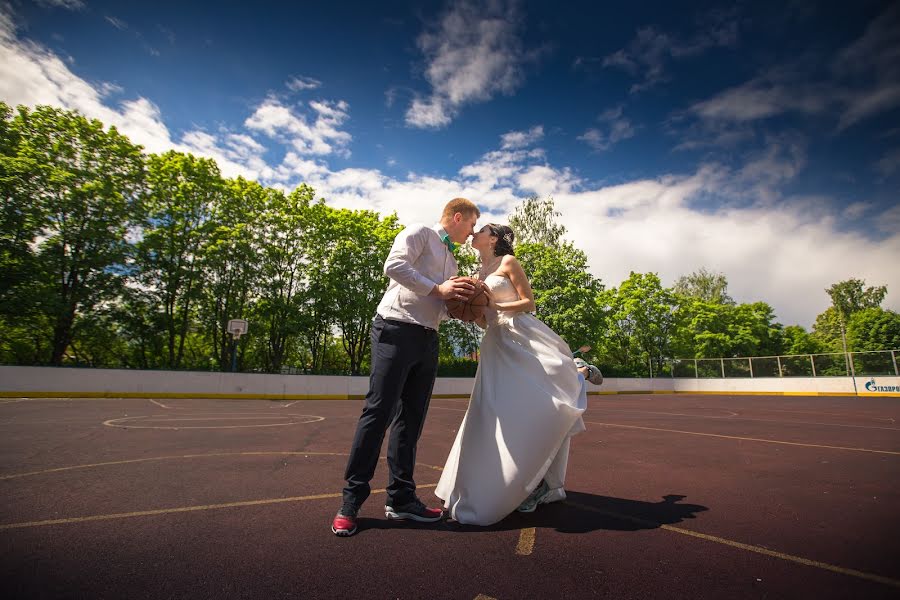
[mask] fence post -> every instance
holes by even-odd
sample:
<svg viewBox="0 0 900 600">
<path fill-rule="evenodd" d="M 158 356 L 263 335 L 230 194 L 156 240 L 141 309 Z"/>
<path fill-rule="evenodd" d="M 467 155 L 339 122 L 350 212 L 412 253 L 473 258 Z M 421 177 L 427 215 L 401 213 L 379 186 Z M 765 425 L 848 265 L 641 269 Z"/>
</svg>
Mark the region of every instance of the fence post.
<svg viewBox="0 0 900 600">
<path fill-rule="evenodd" d="M 697 360 L 695 357 L 694 361 L 695 373 L 695 378 L 699 380 L 699 376 Z M 895 370 L 896 368 L 896 360 L 895 362 Z"/>
<path fill-rule="evenodd" d="M 777 363 L 778 367 L 778 374 L 779 378 L 783 377 L 781 361 L 780 360 L 780 356 L 776 356 Z"/>
<path fill-rule="evenodd" d="M 720 358 L 721 366 L 721 370 L 723 380 L 725 378 L 724 359 L 725 358 Z"/>
<path fill-rule="evenodd" d="M 750 377 L 753 378 L 754 378 L 754 376 L 752 364 L 752 357 L 748 357 L 748 361 L 750 373 Z"/>
<path fill-rule="evenodd" d="M 895 376 L 900 376 L 900 372 L 898 372 L 898 365 L 896 357 L 896 351 L 892 350 L 891 351 L 891 355 L 894 368 L 895 372 Z"/>
<path fill-rule="evenodd" d="M 810 358 L 812 369 L 812 374 L 814 378 L 817 377 L 815 367 L 814 361 L 814 357 L 811 353 L 809 356 Z"/>
</svg>

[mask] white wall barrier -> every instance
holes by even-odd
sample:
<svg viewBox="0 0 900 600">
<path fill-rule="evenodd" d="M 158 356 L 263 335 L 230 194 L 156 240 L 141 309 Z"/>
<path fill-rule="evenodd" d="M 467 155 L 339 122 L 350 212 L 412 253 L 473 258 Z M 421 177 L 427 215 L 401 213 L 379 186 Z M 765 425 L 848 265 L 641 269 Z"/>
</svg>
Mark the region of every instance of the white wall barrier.
<svg viewBox="0 0 900 600">
<path fill-rule="evenodd" d="M 368 388 L 368 377 L 165 371 L 0 366 L 0 397 L 132 397 L 155 398 L 244 398 L 277 399 L 362 399 Z M 854 379 L 849 377 L 688 379 L 684 378 L 607 378 L 601 386 L 589 385 L 589 394 L 661 394 L 666 393 L 711 394 L 821 395 L 900 396 L 900 377 L 874 376 Z M 434 397 L 469 397 L 474 380 L 470 378 L 437 378 L 434 390 Z"/>
</svg>

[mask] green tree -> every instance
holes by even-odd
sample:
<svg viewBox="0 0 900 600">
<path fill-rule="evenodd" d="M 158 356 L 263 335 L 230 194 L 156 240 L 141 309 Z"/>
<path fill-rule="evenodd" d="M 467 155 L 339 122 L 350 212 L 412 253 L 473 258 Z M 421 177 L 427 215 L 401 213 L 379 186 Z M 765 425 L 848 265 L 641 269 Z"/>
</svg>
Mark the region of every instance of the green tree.
<svg viewBox="0 0 900 600">
<path fill-rule="evenodd" d="M 372 318 L 388 282 L 383 273 L 385 261 L 395 238 L 401 228 L 395 214 L 382 219 L 376 212 L 364 210 L 353 211 L 331 209 L 330 214 L 330 232 L 331 242 L 322 275 L 332 287 L 331 296 L 340 299 L 335 303 L 334 318 L 341 335 L 341 343 L 349 360 L 350 372 L 354 375 L 360 374 L 362 365 L 370 347 L 370 330 Z"/>
<path fill-rule="evenodd" d="M 201 252 L 205 279 L 203 299 L 201 305 L 201 317 L 207 339 L 211 342 L 213 360 L 218 369 L 224 371 L 230 370 L 232 352 L 238 351 L 239 370 L 244 367 L 246 349 L 253 346 L 247 339 L 255 334 L 254 324 L 250 323 L 249 336 L 242 336 L 239 342 L 235 342 L 227 332 L 228 320 L 246 318 L 252 312 L 260 277 L 260 252 L 261 224 L 258 218 L 266 206 L 268 192 L 262 185 L 240 178 L 225 181 L 221 200 L 212 210 L 210 231 L 206 244 Z"/>
<path fill-rule="evenodd" d="M 306 270 L 310 267 L 303 239 L 308 227 L 309 208 L 314 198 L 315 191 L 307 185 L 301 185 L 287 195 L 275 190 L 268 190 L 265 207 L 260 219 L 263 225 L 260 230 L 260 240 L 261 278 L 259 290 L 260 296 L 253 315 L 256 330 L 263 332 L 253 338 L 261 342 L 260 347 L 263 368 L 270 372 L 278 372 L 296 349 L 296 341 L 300 331 L 300 306 L 298 298 L 303 289 Z"/>
<path fill-rule="evenodd" d="M 708 271 L 704 266 L 697 271 L 680 277 L 675 284 L 673 290 L 676 294 L 716 304 L 734 304 L 734 300 L 727 293 L 728 282 L 725 274 Z"/>
<path fill-rule="evenodd" d="M 617 289 L 613 289 L 603 296 L 604 301 L 609 304 L 610 324 L 605 346 L 615 370 L 632 375 L 649 374 L 651 367 L 654 376 L 662 371 L 665 358 L 671 353 L 675 323 L 676 307 L 676 296 L 668 289 L 663 287 L 657 273 L 642 274 L 633 272 Z"/>
<path fill-rule="evenodd" d="M 561 214 L 556 211 L 554 202 L 551 197 L 543 200 L 536 196 L 528 198 L 515 208 L 509 220 L 509 225 L 516 234 L 516 244 L 541 244 L 553 247 L 563 244 L 562 237 L 566 231 L 565 227 L 555 220 Z"/>
<path fill-rule="evenodd" d="M 148 158 L 147 193 L 144 204 L 145 213 L 142 239 L 136 244 L 136 278 L 145 297 L 143 303 L 133 303 L 145 307 L 145 318 L 150 323 L 157 323 L 165 351 L 159 362 L 162 367 L 177 369 L 182 366 L 185 344 L 202 291 L 203 275 L 200 267 L 201 253 L 207 238 L 212 207 L 221 201 L 224 185 L 216 163 L 210 159 L 198 159 L 191 155 L 172 151 L 160 155 L 153 155 Z"/>
<path fill-rule="evenodd" d="M 830 297 L 834 307 L 845 323 L 856 312 L 869 308 L 875 308 L 879 307 L 887 292 L 887 286 L 865 287 L 865 280 L 850 279 L 834 284 L 825 290 Z"/>
<path fill-rule="evenodd" d="M 531 283 L 537 308 L 536 315 L 566 341 L 574 349 L 586 343 L 596 347 L 604 328 L 606 316 L 600 301 L 600 295 L 604 288 L 600 280 L 593 277 L 589 271 L 585 253 L 567 242 L 557 246 L 542 244 L 519 244 L 516 249 L 516 254 Z"/>
<path fill-rule="evenodd" d="M 76 320 L 82 318 L 89 319 L 95 308 L 114 299 L 123 285 L 124 266 L 130 250 L 127 235 L 135 224 L 144 173 L 144 159 L 140 149 L 113 128 L 106 129 L 98 120 L 89 120 L 74 112 L 41 106 L 31 111 L 20 107 L 13 127 L 19 132 L 18 157 L 22 164 L 34 166 L 27 189 L 31 197 L 27 205 L 39 207 L 41 235 L 33 265 L 40 308 L 52 331 L 47 360 L 50 364 L 61 364 L 72 341 Z"/>
<path fill-rule="evenodd" d="M 832 306 L 823 313 L 817 316 L 814 328 L 815 335 L 827 346 L 833 350 L 846 352 L 854 350 L 852 344 L 848 346 L 845 337 L 848 323 L 855 313 L 868 308 L 875 308 L 879 307 L 887 292 L 887 286 L 865 287 L 865 281 L 853 278 L 833 284 L 825 290 L 832 301 Z"/>
<path fill-rule="evenodd" d="M 810 354 L 818 353 L 824 351 L 820 342 L 802 327 L 798 325 L 785 326 L 782 332 L 782 353 L 787 355 Z"/>
<path fill-rule="evenodd" d="M 893 357 L 886 350 L 900 350 L 900 314 L 877 307 L 860 310 L 851 315 L 847 330 L 847 343 L 856 353 L 852 357 L 856 375 L 895 374 L 894 362 L 900 352 L 895 352 Z"/>
<path fill-rule="evenodd" d="M 870 307 L 854 312 L 850 319 L 847 330 L 848 345 L 858 352 L 863 351 L 896 350 L 900 349 L 900 313 L 876 307 Z"/>
</svg>

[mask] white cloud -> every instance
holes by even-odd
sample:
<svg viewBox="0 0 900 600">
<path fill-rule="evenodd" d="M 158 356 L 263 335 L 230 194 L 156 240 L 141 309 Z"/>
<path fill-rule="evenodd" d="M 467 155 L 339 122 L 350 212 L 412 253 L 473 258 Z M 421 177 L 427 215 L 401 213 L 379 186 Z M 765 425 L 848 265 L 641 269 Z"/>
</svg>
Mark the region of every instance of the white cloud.
<svg viewBox="0 0 900 600">
<path fill-rule="evenodd" d="M 837 118 L 837 130 L 841 131 L 862 121 L 900 106 L 900 6 L 895 3 L 872 21 L 860 37 L 836 54 L 832 63 L 830 76 L 825 78 L 807 63 L 809 56 L 769 70 L 744 83 L 718 93 L 711 98 L 694 104 L 688 111 L 704 121 L 744 123 L 762 120 L 792 112 L 809 115 L 829 115 Z"/>
<path fill-rule="evenodd" d="M 417 43 L 427 62 L 425 76 L 432 89 L 430 96 L 414 98 L 406 114 L 406 123 L 413 127 L 437 129 L 449 124 L 465 104 L 487 101 L 496 95 L 513 93 L 524 79 L 523 66 L 536 55 L 526 52 L 518 35 L 521 20 L 513 3 L 497 0 L 484 4 L 461 0 L 444 13 L 435 28 L 420 35 Z"/>
<path fill-rule="evenodd" d="M 292 91 L 298 92 L 307 90 L 318 89 L 323 84 L 318 80 L 312 78 L 300 76 L 294 76 L 287 81 L 286 86 Z"/>
<path fill-rule="evenodd" d="M 832 90 L 823 84 L 817 85 L 802 81 L 803 74 L 798 70 L 779 68 L 719 93 L 707 100 L 696 103 L 690 108 L 691 112 L 702 119 L 713 121 L 726 121 L 743 122 L 754 121 L 793 111 L 809 114 L 823 113 L 835 99 Z"/>
<path fill-rule="evenodd" d="M 470 198 L 484 208 L 482 221 L 505 221 L 518 202 L 531 193 L 553 197 L 570 238 L 588 254 L 591 271 L 610 285 L 618 285 L 632 271 L 659 273 L 667 285 L 702 265 L 728 275 L 731 294 L 739 301 L 765 300 L 773 305 L 782 323 L 808 325 L 829 303 L 823 290 L 832 283 L 855 276 L 890 289 L 885 306 L 900 311 L 900 275 L 895 262 L 900 253 L 900 207 L 880 213 L 874 231 L 848 231 L 841 221 L 873 212 L 860 203 L 842 211 L 829 208 L 828 198 L 785 198 L 779 192 L 805 164 L 804 141 L 784 136 L 767 140 L 766 147 L 734 169 L 715 164 L 700 165 L 693 174 L 669 175 L 608 186 L 585 181 L 567 169 L 550 165 L 542 148 L 527 146 L 541 140 L 536 128 L 500 139 L 498 146 L 446 178 L 411 173 L 395 178 L 373 169 L 331 169 L 325 161 L 328 155 L 345 151 L 351 136 L 339 129 L 349 115 L 347 103 L 319 101 L 290 107 L 270 96 L 248 117 L 245 130 L 191 131 L 174 141 L 156 104 L 145 98 L 129 99 L 110 107 L 102 102 L 111 89 L 102 82 L 89 83 L 74 74 L 60 58 L 40 45 L 18 39 L 13 24 L 0 13 L 0 98 L 8 103 L 49 104 L 74 109 L 116 127 L 153 152 L 176 149 L 215 158 L 225 176 L 241 175 L 286 189 L 307 182 L 333 206 L 373 209 L 383 214 L 397 213 L 403 223 L 436 221 L 445 202 L 457 195 Z M 265 162 L 266 150 L 252 134 L 263 133 L 285 142 L 290 149 L 279 165 Z M 604 115 L 609 123 L 622 116 L 614 111 Z"/>
<path fill-rule="evenodd" d="M 577 138 L 591 146 L 595 151 L 604 151 L 609 149 L 620 141 L 633 137 L 637 131 L 628 118 L 623 117 L 623 106 L 619 105 L 602 113 L 598 118 L 600 122 L 605 124 L 605 131 L 598 128 L 590 128 Z"/>
<path fill-rule="evenodd" d="M 311 123 L 307 116 L 284 104 L 276 96 L 269 96 L 244 123 L 247 128 L 264 134 L 274 139 L 288 143 L 300 154 L 322 155 L 337 154 L 343 156 L 349 156 L 348 145 L 352 138 L 349 133 L 338 129 L 348 117 L 349 105 L 343 101 L 312 101 L 307 104 L 317 114 Z"/>
<path fill-rule="evenodd" d="M 859 219 L 869 213 L 874 206 L 871 202 L 853 202 L 845 207 L 842 212 L 842 217 L 851 220 Z"/>
<path fill-rule="evenodd" d="M 37 4 L 46 7 L 57 8 L 61 8 L 69 10 L 80 10 L 85 8 L 85 3 L 81 0 L 37 0 Z"/>
<path fill-rule="evenodd" d="M 723 194 L 719 186 L 725 174 L 700 168 L 694 175 L 638 181 L 571 194 L 553 194 L 570 238 L 588 253 L 592 271 L 611 285 L 618 285 L 631 271 L 659 273 L 665 284 L 670 285 L 679 277 L 704 265 L 728 276 L 731 295 L 741 302 L 763 300 L 773 305 L 781 323 L 810 326 L 816 315 L 830 304 L 823 290 L 831 283 L 852 277 L 860 277 L 872 283 L 887 284 L 890 290 L 900 290 L 900 278 L 895 257 L 900 255 L 900 236 L 895 229 L 887 238 L 869 238 L 865 233 L 841 231 L 837 218 L 826 210 L 812 212 L 789 203 L 752 205 L 740 208 L 727 206 L 702 211 L 691 208 L 691 199 L 698 194 Z M 889 295 L 886 304 L 895 310 L 900 309 L 900 294 Z"/>
<path fill-rule="evenodd" d="M 655 26 L 648 26 L 638 29 L 635 36 L 628 46 L 604 57 L 600 64 L 604 67 L 610 67 L 622 69 L 634 77 L 640 77 L 641 81 L 631 85 L 630 93 L 636 93 L 646 90 L 671 79 L 665 67 L 673 60 L 696 56 L 711 48 L 733 46 L 737 43 L 738 37 L 737 23 L 727 14 L 715 14 L 708 18 L 709 24 L 701 24 L 701 32 L 688 39 L 682 39 L 660 31 Z M 576 67 L 596 60 L 579 57 L 576 62 Z"/>
<path fill-rule="evenodd" d="M 149 151 L 156 152 L 171 148 L 173 144 L 167 128 L 162 122 L 157 106 L 145 98 L 121 102 L 118 108 L 110 108 L 101 100 L 118 86 L 102 82 L 91 84 L 74 74 L 66 63 L 55 54 L 39 44 L 19 39 L 11 17 L 0 12 L 0 99 L 12 105 L 19 104 L 30 106 L 45 104 L 76 110 L 86 116 L 99 119 L 107 125 L 113 125 Z"/>
<path fill-rule="evenodd" d="M 543 127 L 539 125 L 533 127 L 529 130 L 525 131 L 511 131 L 501 136 L 501 149 L 516 149 L 526 147 L 534 144 L 541 140 L 544 134 Z"/>
<path fill-rule="evenodd" d="M 159 107 L 148 99 L 141 97 L 121 101 L 115 107 L 104 104 L 104 99 L 111 95 L 124 93 L 120 86 L 107 82 L 89 83 L 74 73 L 65 62 L 50 50 L 31 41 L 19 39 L 11 16 L 0 12 L 0 100 L 12 105 L 22 104 L 27 106 L 48 105 L 74 110 L 90 118 L 97 118 L 107 126 L 114 126 L 135 143 L 142 145 L 147 152 L 158 153 L 174 149 L 215 159 L 224 175 L 230 177 L 238 175 L 252 177 L 266 165 L 261 158 L 263 147 L 245 135 L 230 136 L 226 131 L 221 139 L 202 131 L 187 132 L 179 143 L 174 139 L 164 122 Z"/>
<path fill-rule="evenodd" d="M 105 20 L 108 22 L 114 27 L 120 30 L 124 30 L 128 29 L 127 23 L 120 19 L 116 17 L 112 16 L 105 16 Z"/>
<path fill-rule="evenodd" d="M 886 177 L 892 175 L 900 170 L 900 148 L 896 148 L 887 152 L 875 165 L 876 170 L 883 176 Z"/>
</svg>

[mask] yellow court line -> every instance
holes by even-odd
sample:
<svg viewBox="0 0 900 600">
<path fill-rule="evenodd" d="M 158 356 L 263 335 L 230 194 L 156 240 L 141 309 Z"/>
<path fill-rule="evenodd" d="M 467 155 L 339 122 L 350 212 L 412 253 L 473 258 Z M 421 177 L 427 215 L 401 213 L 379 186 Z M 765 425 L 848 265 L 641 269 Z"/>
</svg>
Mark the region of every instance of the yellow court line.
<svg viewBox="0 0 900 600">
<path fill-rule="evenodd" d="M 536 529 L 534 527 L 522 529 L 520 535 L 515 554 L 525 556 L 529 555 L 532 553 L 535 541 Z"/>
<path fill-rule="evenodd" d="M 473 599 L 475 600 L 496 600 L 498 599 L 482 594 L 480 594 Z"/>
<path fill-rule="evenodd" d="M 348 456 L 348 453 L 328 452 L 280 451 L 251 451 L 247 452 L 215 453 L 200 454 L 174 455 L 123 460 L 89 464 L 76 465 L 0 476 L 0 480 L 12 479 L 43 474 L 107 466 L 156 461 L 201 458 L 235 456 L 297 456 L 301 455 L 308 456 Z M 416 466 L 442 471 L 443 467 L 416 462 Z M 380 460 L 386 460 L 386 457 L 379 457 Z"/>
<path fill-rule="evenodd" d="M 668 429 L 610 423 L 584 421 L 588 424 L 654 431 L 666 432 L 728 439 L 796 446 L 829 449 L 853 451 L 892 455 L 900 455 L 900 452 L 862 448 L 852 447 L 844 447 L 773 440 L 717 434 Z"/>
<path fill-rule="evenodd" d="M 771 550 L 758 546 L 750 545 L 720 537 L 655 522 L 628 515 L 608 511 L 583 504 L 566 500 L 566 503 L 578 508 L 633 522 L 647 527 L 658 528 L 752 552 L 800 564 L 895 587 L 900 587 L 900 580 L 847 568 Z"/>
<path fill-rule="evenodd" d="M 341 498 L 343 493 L 333 493 L 304 496 L 243 501 L 194 506 L 176 507 L 172 508 L 88 516 L 39 521 L 4 524 L 0 524 L 0 530 L 8 530 L 53 525 L 78 523 L 170 514 L 210 510 L 226 508 L 255 506 L 312 500 Z M 437 484 L 417 485 L 417 488 L 425 488 L 436 487 Z M 370 493 L 384 493 L 387 489 L 377 489 Z"/>
</svg>

